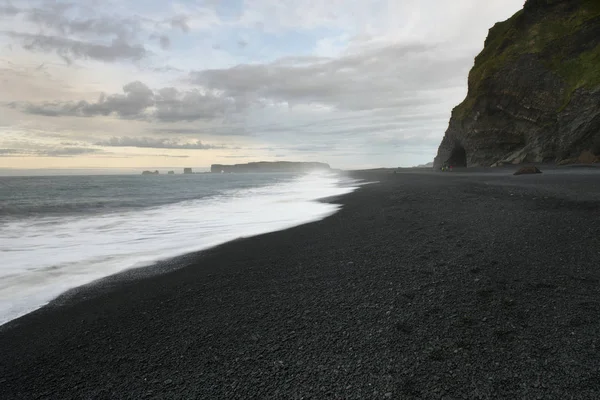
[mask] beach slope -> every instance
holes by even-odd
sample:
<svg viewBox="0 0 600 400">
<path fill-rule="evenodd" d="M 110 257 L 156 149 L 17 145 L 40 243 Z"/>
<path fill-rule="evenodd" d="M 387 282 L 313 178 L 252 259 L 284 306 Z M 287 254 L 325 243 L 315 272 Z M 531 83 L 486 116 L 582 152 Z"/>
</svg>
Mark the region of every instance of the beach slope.
<svg viewBox="0 0 600 400">
<path fill-rule="evenodd" d="M 84 289 L 60 306 L 49 306 L 0 327 L 0 390 L 2 399 L 164 398 L 349 398 L 491 398 L 600 399 L 600 175 L 591 171 L 545 171 L 541 175 L 514 177 L 511 170 L 485 173 L 416 173 L 362 172 L 354 175 L 375 182 L 339 199 L 343 210 L 325 220 L 274 233 L 235 241 L 181 260 L 186 266 L 143 278 L 109 282 L 103 290 Z"/>
</svg>

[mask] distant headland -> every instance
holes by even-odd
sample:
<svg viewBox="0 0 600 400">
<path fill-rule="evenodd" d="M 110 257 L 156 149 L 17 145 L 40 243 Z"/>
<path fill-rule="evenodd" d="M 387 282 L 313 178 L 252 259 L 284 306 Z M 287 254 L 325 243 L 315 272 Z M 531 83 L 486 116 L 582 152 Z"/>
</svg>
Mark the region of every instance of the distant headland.
<svg viewBox="0 0 600 400">
<path fill-rule="evenodd" d="M 331 169 L 329 165 L 325 163 L 313 162 L 293 162 L 282 161 L 278 162 L 255 162 L 244 164 L 227 165 L 219 164 L 213 164 L 211 167 L 211 173 L 236 173 L 269 172 L 307 172 L 317 170 L 329 170 Z"/>
</svg>

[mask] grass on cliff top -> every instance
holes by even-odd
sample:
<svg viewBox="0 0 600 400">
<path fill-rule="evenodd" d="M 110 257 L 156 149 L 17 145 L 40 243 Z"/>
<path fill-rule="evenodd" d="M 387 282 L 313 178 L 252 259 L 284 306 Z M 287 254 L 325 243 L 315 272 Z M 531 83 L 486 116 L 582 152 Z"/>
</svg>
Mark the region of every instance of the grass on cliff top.
<svg viewBox="0 0 600 400">
<path fill-rule="evenodd" d="M 457 106 L 454 112 L 455 117 L 462 119 L 471 111 L 477 98 L 482 92 L 482 85 L 484 81 L 498 71 L 509 62 L 524 54 L 534 54 L 544 52 L 554 43 L 558 43 L 562 40 L 576 33 L 584 23 L 600 16 L 600 0 L 582 0 L 581 4 L 573 13 L 565 15 L 552 14 L 539 18 L 532 23 L 526 20 L 523 9 L 507 20 L 496 24 L 491 28 L 483 51 L 476 57 L 474 66 L 469 75 L 469 93 L 464 102 Z M 558 51 L 554 52 L 553 56 L 546 60 L 546 65 L 564 79 L 567 84 L 563 108 L 567 105 L 573 92 L 580 88 L 591 88 L 600 86 L 600 44 L 594 48 L 580 54 L 575 58 L 567 59 Z"/>
</svg>

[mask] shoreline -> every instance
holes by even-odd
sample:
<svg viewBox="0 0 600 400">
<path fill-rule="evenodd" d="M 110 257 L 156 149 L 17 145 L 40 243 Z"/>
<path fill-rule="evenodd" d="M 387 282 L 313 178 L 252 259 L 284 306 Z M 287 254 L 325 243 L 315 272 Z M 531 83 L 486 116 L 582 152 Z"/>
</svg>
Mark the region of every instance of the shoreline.
<svg viewBox="0 0 600 400">
<path fill-rule="evenodd" d="M 52 230 L 27 230 L 28 226 L 44 221 L 47 216 L 24 218 L 21 228 L 18 217 L 9 221 L 1 240 L 0 253 L 8 257 L 5 263 L 14 270 L 14 274 L 2 275 L 6 280 L 0 291 L 0 327 L 11 321 L 52 303 L 58 303 L 89 286 L 94 287 L 97 281 L 115 282 L 130 276 L 143 276 L 153 273 L 140 270 L 146 268 L 160 270 L 184 256 L 200 252 L 230 241 L 285 229 L 324 218 L 337 211 L 338 205 L 321 200 L 321 196 L 333 198 L 356 189 L 356 183 L 341 174 L 307 174 L 292 176 L 286 173 L 284 182 L 271 182 L 256 194 L 244 195 L 237 194 L 231 195 L 206 196 L 196 199 L 130 210 L 124 213 L 114 210 L 101 214 L 68 215 L 63 220 L 56 215 L 49 215 L 47 219 L 52 220 Z M 123 227 L 119 230 L 104 230 L 104 224 Z M 116 275 L 129 270 L 134 270 L 120 278 Z M 43 250 L 49 242 L 54 250 Z M 96 248 L 96 241 L 103 243 L 103 247 Z M 29 255 L 26 259 L 21 256 L 26 250 Z M 21 252 L 10 252 L 17 247 Z M 306 191 L 306 184 L 313 185 Z M 56 234 L 64 239 L 55 239 Z M 152 232 L 163 232 L 160 236 Z M 3 237 L 8 237 L 6 244 Z"/>
<path fill-rule="evenodd" d="M 388 398 L 494 397 L 597 398 L 600 393 L 597 339 L 600 335 L 599 241 L 600 191 L 596 177 L 573 173 L 567 185 L 561 173 L 521 178 L 488 175 L 399 173 L 353 172 L 352 176 L 380 183 L 362 186 L 341 198 L 342 209 L 322 220 L 279 231 L 229 242 L 207 250 L 181 257 L 181 268 L 166 264 L 164 272 L 107 283 L 102 290 L 87 296 L 79 293 L 58 307 L 45 307 L 0 327 L 0 346 L 4 352 L 0 368 L 6 398 L 163 397 L 246 398 L 250 397 L 295 398 L 303 397 Z"/>
</svg>

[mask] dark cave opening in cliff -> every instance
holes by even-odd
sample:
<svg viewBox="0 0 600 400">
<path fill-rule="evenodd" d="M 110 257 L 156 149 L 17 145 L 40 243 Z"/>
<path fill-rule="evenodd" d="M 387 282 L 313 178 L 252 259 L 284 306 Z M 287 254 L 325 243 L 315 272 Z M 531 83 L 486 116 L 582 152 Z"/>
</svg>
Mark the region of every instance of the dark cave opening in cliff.
<svg viewBox="0 0 600 400">
<path fill-rule="evenodd" d="M 466 151 L 462 145 L 456 144 L 453 149 L 449 158 L 448 157 L 447 165 L 455 167 L 467 167 L 467 156 Z"/>
</svg>

